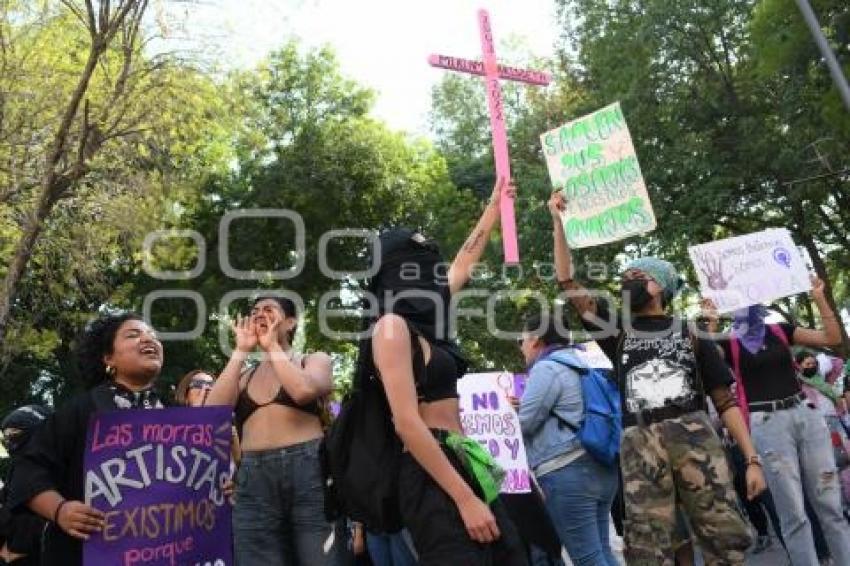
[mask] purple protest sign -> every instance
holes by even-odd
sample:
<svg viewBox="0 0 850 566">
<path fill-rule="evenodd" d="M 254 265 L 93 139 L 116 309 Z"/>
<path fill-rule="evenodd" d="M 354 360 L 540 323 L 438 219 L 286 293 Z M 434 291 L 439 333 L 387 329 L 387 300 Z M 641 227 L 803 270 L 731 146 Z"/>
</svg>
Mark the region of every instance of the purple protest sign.
<svg viewBox="0 0 850 566">
<path fill-rule="evenodd" d="M 457 388 L 459 396 L 461 422 L 465 435 L 477 441 L 488 450 L 498 464 L 506 472 L 500 491 L 504 493 L 530 493 L 530 474 L 518 416 L 508 400 L 514 381 L 514 375 L 506 372 L 491 372 L 489 373 L 466 374 L 458 383 Z"/>
<path fill-rule="evenodd" d="M 221 490 L 222 482 L 230 475 L 231 410 L 228 406 L 153 410 L 121 410 L 96 414 L 90 419 L 85 456 L 85 501 L 106 514 L 106 526 L 101 533 L 94 534 L 84 546 L 84 565 L 159 566 L 185 564 L 196 566 L 228 566 L 232 565 L 231 507 Z"/>
</svg>

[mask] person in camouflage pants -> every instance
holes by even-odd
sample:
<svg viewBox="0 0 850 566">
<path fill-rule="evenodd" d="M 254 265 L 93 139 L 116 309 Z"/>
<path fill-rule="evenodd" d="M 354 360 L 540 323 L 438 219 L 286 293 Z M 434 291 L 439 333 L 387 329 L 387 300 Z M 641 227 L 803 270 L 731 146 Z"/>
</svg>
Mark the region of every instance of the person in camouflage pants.
<svg viewBox="0 0 850 566">
<path fill-rule="evenodd" d="M 730 471 L 719 438 L 708 421 L 706 397 L 710 398 L 723 424 L 745 455 L 747 495 L 751 500 L 766 488 L 762 466 L 731 388 L 733 377 L 716 344 L 687 321 L 667 312 L 684 282 L 673 265 L 659 258 L 643 257 L 630 262 L 620 277 L 621 313 L 607 293 L 590 290 L 574 279 L 572 256 L 562 220 L 569 207 L 561 190 L 550 196 L 549 207 L 553 222 L 554 256 L 558 284 L 579 315 L 583 325 L 613 365 L 613 375 L 620 388 L 622 411 L 621 474 L 624 484 L 626 557 L 630 565 L 674 565 L 673 540 L 677 501 L 695 533 L 707 566 L 741 565 L 752 537 L 737 505 Z"/>
<path fill-rule="evenodd" d="M 673 539 L 677 498 L 689 518 L 707 565 L 739 565 L 744 563 L 744 552 L 752 542 L 750 529 L 744 519 L 734 491 L 729 467 L 720 441 L 704 412 L 698 411 L 646 426 L 633 426 L 624 432 L 621 447 L 622 476 L 626 511 L 626 560 L 629 565 L 673 565 Z"/>
</svg>

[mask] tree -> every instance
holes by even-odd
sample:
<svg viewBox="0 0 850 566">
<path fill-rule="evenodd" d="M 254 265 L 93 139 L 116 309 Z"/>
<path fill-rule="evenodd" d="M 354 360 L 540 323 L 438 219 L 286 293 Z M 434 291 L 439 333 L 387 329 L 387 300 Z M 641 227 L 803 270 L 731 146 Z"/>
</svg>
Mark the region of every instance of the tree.
<svg viewBox="0 0 850 566">
<path fill-rule="evenodd" d="M 230 141 L 235 119 L 225 90 L 190 64 L 171 53 L 144 51 L 141 23 L 143 4 L 130 7 L 120 27 L 116 20 L 124 4 L 102 3 L 95 8 L 95 32 L 79 17 L 87 15 L 86 8 L 70 3 L 42 2 L 37 11 L 29 3 L 0 2 L 2 50 L 0 82 L 0 243 L 3 253 L 0 271 L 7 281 L 7 316 L 0 360 L 0 376 L 18 401 L 41 395 L 64 396 L 80 383 L 71 353 L 75 338 L 93 313 L 106 306 L 127 307 L 133 300 L 132 282 L 141 268 L 141 246 L 144 236 L 176 212 L 172 205 L 183 195 L 196 191 L 206 176 L 226 170 L 233 154 Z M 57 134 L 92 52 L 101 52 L 69 125 L 52 174 L 47 166 L 57 147 Z M 118 28 L 107 49 L 94 49 L 91 43 Z"/>
<path fill-rule="evenodd" d="M 147 4 L 146 0 L 120 0 L 113 9 L 109 2 L 99 3 L 97 10 L 90 1 L 82 7 L 69 0 L 61 5 L 82 22 L 89 35 L 88 52 L 72 89 L 62 105 L 45 110 L 58 110 L 57 116 L 45 125 L 53 131 L 38 148 L 26 148 L 43 154 L 32 157 L 38 162 L 35 174 L 15 175 L 17 182 L 10 183 L 3 193 L 6 200 L 28 191 L 30 181 L 24 180 L 29 176 L 33 185 L 33 205 L 26 217 L 21 238 L 14 250 L 0 293 L 0 342 L 4 339 L 12 304 L 19 284 L 47 218 L 58 201 L 89 173 L 91 161 L 105 142 L 112 138 L 126 135 L 136 124 L 126 119 L 127 88 L 131 85 L 131 73 L 135 72 L 134 57 L 140 48 L 139 29 Z M 111 91 L 96 108 L 86 99 L 98 66 L 113 52 L 118 59 L 119 71 L 110 82 Z M 9 28 L 15 13 L 5 9 L 3 27 Z M 3 64 L 6 68 L 17 63 L 13 52 L 11 57 L 4 58 Z M 110 52 L 113 42 L 120 32 L 120 47 Z M 39 135 L 34 131 L 21 132 L 16 128 L 15 134 Z M 3 111 L 4 121 L 10 117 Z"/>
<path fill-rule="evenodd" d="M 847 167 L 848 116 L 836 114 L 828 77 L 813 44 L 803 41 L 805 30 L 792 3 L 731 0 L 706 4 L 699 2 L 670 3 L 651 0 L 612 3 L 589 0 L 561 0 L 564 25 L 575 52 L 564 54 L 570 69 L 598 105 L 620 98 L 629 121 L 660 226 L 650 240 L 652 248 L 687 265 L 687 245 L 774 226 L 790 228 L 797 242 L 805 246 L 819 275 L 829 282 L 828 271 L 836 271 L 847 260 L 848 202 L 840 176 L 831 176 L 826 187 L 823 180 L 798 184 L 799 178 L 823 173 L 823 149 L 816 146 L 825 139 L 830 139 L 829 166 L 837 172 Z M 848 7 L 830 0 L 815 4 L 827 21 L 846 21 Z M 831 37 L 846 46 L 847 37 L 831 27 Z M 830 285 L 830 302 L 835 303 Z"/>
</svg>

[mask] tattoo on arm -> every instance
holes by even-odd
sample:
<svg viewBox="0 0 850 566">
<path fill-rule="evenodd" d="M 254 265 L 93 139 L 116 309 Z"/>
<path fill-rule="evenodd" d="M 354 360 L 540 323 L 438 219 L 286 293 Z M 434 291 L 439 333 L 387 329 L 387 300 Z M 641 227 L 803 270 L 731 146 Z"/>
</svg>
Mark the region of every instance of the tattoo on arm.
<svg viewBox="0 0 850 566">
<path fill-rule="evenodd" d="M 469 253 L 473 253 L 479 246 L 483 238 L 484 234 L 483 230 L 479 230 L 469 238 L 463 248 L 465 252 Z"/>
</svg>

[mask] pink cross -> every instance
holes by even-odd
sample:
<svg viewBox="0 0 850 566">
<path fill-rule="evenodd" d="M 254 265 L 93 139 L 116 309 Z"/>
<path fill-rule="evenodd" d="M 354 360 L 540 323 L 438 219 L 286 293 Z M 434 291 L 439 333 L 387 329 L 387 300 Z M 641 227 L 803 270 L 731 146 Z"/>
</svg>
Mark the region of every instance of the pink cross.
<svg viewBox="0 0 850 566">
<path fill-rule="evenodd" d="M 498 64 L 496 56 L 488 12 L 482 8 L 478 13 L 478 17 L 483 58 L 482 62 L 434 54 L 429 57 L 429 63 L 433 66 L 451 70 L 484 76 L 486 85 L 493 144 L 494 158 L 497 176 L 507 179 L 511 178 L 505 121 L 499 79 L 512 80 L 534 85 L 548 86 L 551 76 L 545 72 L 519 69 Z M 506 182 L 500 201 L 501 226 L 505 263 L 514 264 L 519 263 L 519 258 L 514 209 L 514 199 Z"/>
</svg>

